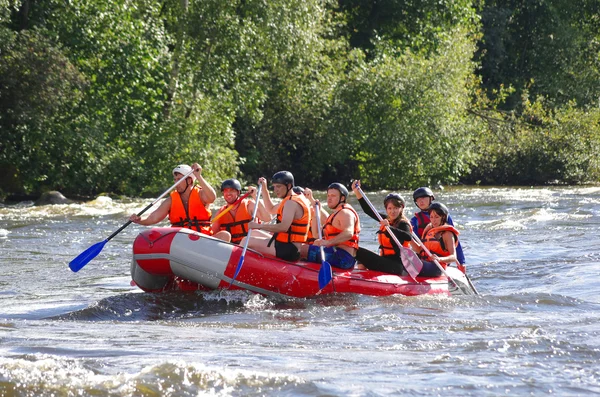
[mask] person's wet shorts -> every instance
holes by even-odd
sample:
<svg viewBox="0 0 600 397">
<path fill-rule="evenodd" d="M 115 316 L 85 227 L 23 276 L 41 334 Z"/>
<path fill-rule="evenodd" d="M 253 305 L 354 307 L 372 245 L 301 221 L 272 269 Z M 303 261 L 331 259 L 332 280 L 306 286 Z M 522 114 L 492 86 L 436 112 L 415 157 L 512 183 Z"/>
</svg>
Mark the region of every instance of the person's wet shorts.
<svg viewBox="0 0 600 397">
<path fill-rule="evenodd" d="M 350 254 L 346 251 L 342 249 L 338 249 L 334 247 L 323 247 L 325 252 L 325 260 L 332 266 L 343 269 L 349 269 L 353 268 L 356 263 L 356 259 Z M 307 261 L 317 263 L 321 263 L 320 247 L 313 245 L 309 246 L 308 255 Z"/>
<path fill-rule="evenodd" d="M 292 243 L 286 243 L 275 240 L 274 242 L 275 246 L 276 253 L 276 257 L 288 261 L 297 261 L 300 257 L 300 253 L 297 247 Z"/>
</svg>

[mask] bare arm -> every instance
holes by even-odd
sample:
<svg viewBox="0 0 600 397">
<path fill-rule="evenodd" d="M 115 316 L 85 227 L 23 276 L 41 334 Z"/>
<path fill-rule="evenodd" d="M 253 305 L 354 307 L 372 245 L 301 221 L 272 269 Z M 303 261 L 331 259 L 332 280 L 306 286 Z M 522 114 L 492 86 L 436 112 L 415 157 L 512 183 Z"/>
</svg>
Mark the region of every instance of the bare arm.
<svg viewBox="0 0 600 397">
<path fill-rule="evenodd" d="M 202 168 L 198 163 L 194 163 L 192 167 L 194 170 L 194 174 L 199 183 L 200 187 L 201 187 L 200 192 L 200 198 L 207 208 L 212 203 L 216 200 L 216 193 L 213 187 L 205 180 L 201 174 Z"/>
<path fill-rule="evenodd" d="M 295 218 L 301 218 L 303 213 L 302 207 L 297 203 L 293 201 L 289 200 L 284 205 L 281 223 L 271 224 L 267 224 L 265 223 L 259 224 L 255 222 L 251 222 L 249 225 L 250 228 L 264 230 L 273 233 L 282 232 L 286 232 L 290 227 L 292 223 Z"/>
<path fill-rule="evenodd" d="M 448 231 L 444 231 L 442 235 L 443 240 L 447 251 L 449 252 L 449 256 L 440 257 L 436 257 L 440 262 L 449 263 L 457 262 L 455 247 L 455 237 L 453 233 Z"/>
<path fill-rule="evenodd" d="M 315 205 L 317 201 L 314 197 L 311 189 L 307 187 L 304 190 L 304 195 L 309 201 L 311 205 L 310 210 L 311 208 L 311 223 L 310 227 L 313 235 L 313 237 L 317 238 L 319 236 L 317 219 L 316 216 L 316 209 Z M 322 205 L 318 206 L 322 209 Z M 320 223 L 323 224 L 323 222 Z"/>
<path fill-rule="evenodd" d="M 248 207 L 248 211 L 252 214 L 254 210 L 254 207 L 256 204 L 258 202 L 257 216 L 261 221 L 265 222 L 269 222 L 271 219 L 271 215 L 266 209 L 263 201 L 259 200 L 257 201 L 256 192 L 257 194 L 257 187 L 251 186 L 247 188 L 254 202 L 249 202 Z"/>
<path fill-rule="evenodd" d="M 171 204 L 171 197 L 166 198 L 157 209 L 151 213 L 144 219 L 143 219 L 135 214 L 131 215 L 129 219 L 133 222 L 142 225 L 146 226 L 155 224 L 163 220 L 169 213 L 170 208 Z"/>
<path fill-rule="evenodd" d="M 268 188 L 266 178 L 263 177 L 259 178 L 258 182 L 262 187 L 261 193 L 263 200 L 263 205 L 268 213 L 271 214 L 275 214 L 277 213 L 277 209 L 275 208 L 275 204 L 272 202 Z"/>
</svg>

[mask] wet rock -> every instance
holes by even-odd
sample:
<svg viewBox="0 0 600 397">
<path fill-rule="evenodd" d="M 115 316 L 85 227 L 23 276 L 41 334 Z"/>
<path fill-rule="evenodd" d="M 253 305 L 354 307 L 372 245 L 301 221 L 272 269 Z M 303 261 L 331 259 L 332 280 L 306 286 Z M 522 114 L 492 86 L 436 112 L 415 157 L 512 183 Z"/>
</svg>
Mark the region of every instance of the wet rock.
<svg viewBox="0 0 600 397">
<path fill-rule="evenodd" d="M 69 204 L 74 201 L 68 199 L 61 193 L 57 191 L 50 191 L 42 194 L 39 199 L 36 200 L 35 203 L 36 206 L 56 204 Z"/>
</svg>

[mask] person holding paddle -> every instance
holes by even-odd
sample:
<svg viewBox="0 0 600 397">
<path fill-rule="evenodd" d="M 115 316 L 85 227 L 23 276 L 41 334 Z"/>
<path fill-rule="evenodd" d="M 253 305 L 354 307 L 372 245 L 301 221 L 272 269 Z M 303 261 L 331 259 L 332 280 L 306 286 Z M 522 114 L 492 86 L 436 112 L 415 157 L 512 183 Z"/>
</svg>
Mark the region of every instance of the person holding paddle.
<svg viewBox="0 0 600 397">
<path fill-rule="evenodd" d="M 314 230 L 318 230 L 318 222 L 316 222 L 316 217 L 320 217 L 321 223 L 323 226 L 323 238 L 316 239 L 308 248 L 306 255 L 306 259 L 310 262 L 321 263 L 320 246 L 324 247 L 325 255 L 325 261 L 332 266 L 343 269 L 353 269 L 356 263 L 355 255 L 358 249 L 359 235 L 361 229 L 359 216 L 353 208 L 347 202 L 348 191 L 346 187 L 340 183 L 333 183 L 328 186 L 327 193 L 327 206 L 335 212 L 328 214 L 321 206 L 319 214 L 315 214 L 315 218 L 312 226 Z M 312 204 L 316 202 L 310 189 L 305 189 L 305 193 Z"/>
<path fill-rule="evenodd" d="M 361 187 L 360 180 L 355 180 L 351 186 L 365 214 L 376 220 L 381 219 L 380 224 L 380 228 L 377 233 L 379 245 L 379 255 L 365 248 L 359 247 L 356 257 L 357 261 L 369 270 L 375 270 L 388 273 L 402 275 L 406 275 L 407 273 L 401 260 L 400 249 L 396 244 L 388 231 L 389 230 L 393 233 L 397 240 L 406 248 L 410 247 L 411 236 L 410 235 L 411 227 L 410 222 L 404 214 L 405 202 L 404 198 L 398 193 L 390 193 L 385 197 L 384 202 L 385 213 L 375 214 L 362 195 L 360 188 Z"/>
<path fill-rule="evenodd" d="M 419 211 L 415 213 L 411 220 L 412 229 L 420 239 L 423 235 L 424 229 L 430 222 L 430 216 L 429 209 L 435 198 L 431 189 L 427 187 L 420 187 L 413 192 L 413 199 L 416 206 L 418 207 Z M 456 254 L 458 261 L 458 267 L 464 274 L 466 271 L 466 262 L 462 247 L 459 241 L 457 248 L 456 249 Z M 447 223 L 452 226 L 454 226 L 452 218 L 448 213 L 447 219 Z"/>
<path fill-rule="evenodd" d="M 146 226 L 156 224 L 164 219 L 168 216 L 172 227 L 182 227 L 191 229 L 207 235 L 213 235 L 210 219 L 211 215 L 209 208 L 210 204 L 214 202 L 216 198 L 215 190 L 207 182 L 201 175 L 202 168 L 198 163 L 194 163 L 191 168 L 188 164 L 183 164 L 176 166 L 173 170 L 174 181 L 179 182 L 184 176 L 188 175 L 185 181 L 177 184 L 174 191 L 170 193 L 169 197 L 164 200 L 158 208 L 143 219 L 139 215 L 134 214 L 129 217 L 129 221 Z M 198 181 L 198 185 L 195 185 L 195 181 Z"/>
<path fill-rule="evenodd" d="M 415 241 L 411 242 L 413 250 L 418 253 L 423 260 L 423 268 L 419 275 L 423 277 L 433 277 L 441 275 L 443 271 L 433 262 L 437 261 L 445 269 L 449 263 L 457 262 L 456 248 L 459 242 L 458 237 L 460 233 L 453 226 L 448 223 L 448 208 L 443 204 L 435 202 L 429 206 L 429 212 L 430 222 L 425 228 L 421 237 L 422 244 L 432 255 L 430 258 L 425 249 Z"/>
<path fill-rule="evenodd" d="M 218 211 L 212 222 L 212 229 L 216 236 L 220 233 L 221 239 L 232 243 L 239 244 L 243 238 L 248 235 L 248 223 L 253 220 L 251 215 L 257 202 L 256 194 L 257 190 L 254 186 L 248 187 L 248 193 L 241 197 L 241 183 L 236 179 L 227 179 L 221 183 L 221 191 L 226 202 Z M 264 207 L 259 201 L 258 212 L 258 218 L 262 221 L 266 222 L 270 221 L 270 216 Z M 249 195 L 253 200 L 249 199 Z"/>
<path fill-rule="evenodd" d="M 280 171 L 274 174 L 271 181 L 275 195 L 282 200 L 277 209 L 276 224 L 250 222 L 248 226 L 253 230 L 247 242 L 248 247 L 263 253 L 271 255 L 287 261 L 297 261 L 300 257 L 300 250 L 307 240 L 312 218 L 310 203 L 303 194 L 298 194 L 293 191 L 294 183 L 294 176 L 288 171 Z M 261 177 L 258 181 L 262 191 L 263 203 L 267 212 L 272 213 L 275 206 L 269 195 L 266 179 Z M 239 243 L 245 246 L 247 237 Z"/>
</svg>

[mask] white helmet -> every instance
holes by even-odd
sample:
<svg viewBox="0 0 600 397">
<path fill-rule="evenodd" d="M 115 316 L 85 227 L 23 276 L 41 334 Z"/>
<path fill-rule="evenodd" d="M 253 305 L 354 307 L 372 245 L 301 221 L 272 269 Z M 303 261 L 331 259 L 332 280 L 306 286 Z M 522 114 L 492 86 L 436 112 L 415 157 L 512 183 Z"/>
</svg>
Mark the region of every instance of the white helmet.
<svg viewBox="0 0 600 397">
<path fill-rule="evenodd" d="M 176 175 L 174 174 L 179 173 L 183 175 L 186 175 L 192 171 L 192 169 L 189 165 L 185 164 L 180 164 L 173 169 L 173 175 Z M 192 174 L 188 176 L 192 178 L 193 179 L 195 179 L 194 174 Z"/>
</svg>

